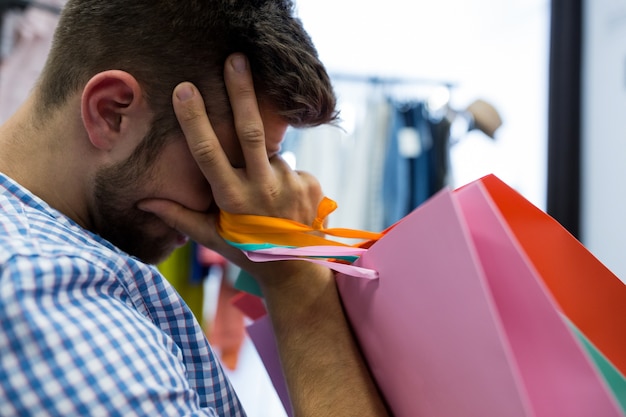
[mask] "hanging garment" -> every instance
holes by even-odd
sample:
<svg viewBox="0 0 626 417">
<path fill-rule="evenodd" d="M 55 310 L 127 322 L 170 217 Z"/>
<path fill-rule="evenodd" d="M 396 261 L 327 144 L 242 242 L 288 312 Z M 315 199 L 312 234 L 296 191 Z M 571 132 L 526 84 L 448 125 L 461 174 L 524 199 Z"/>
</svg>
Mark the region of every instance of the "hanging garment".
<svg viewBox="0 0 626 417">
<path fill-rule="evenodd" d="M 4 35 L 15 41 L 13 45 L 9 45 L 6 57 L 3 57 L 0 67 L 0 124 L 7 120 L 17 109 L 27 97 L 39 76 L 47 58 L 54 32 L 58 23 L 59 16 L 50 10 L 31 7 L 16 15 L 11 14 L 10 18 L 15 20 L 10 26 L 12 32 Z M 67 0 L 45 0 L 45 5 L 54 6 L 61 8 Z"/>
<path fill-rule="evenodd" d="M 431 177 L 431 190 L 435 193 L 449 184 L 450 162 L 451 124 L 451 120 L 445 116 L 439 119 L 432 119 L 430 124 L 433 141 L 433 145 L 431 155 L 432 168 Z"/>
<path fill-rule="evenodd" d="M 358 113 L 355 124 L 349 136 L 345 139 L 347 143 L 344 147 L 344 156 L 342 162 L 344 168 L 342 177 L 338 179 L 342 184 L 342 194 L 335 196 L 339 204 L 339 208 L 336 213 L 337 219 L 332 221 L 350 228 L 380 231 L 384 229 L 383 218 L 383 203 L 380 197 L 383 186 L 384 155 L 387 145 L 391 108 L 388 101 L 379 89 L 374 89 L 357 103 L 351 103 Z"/>
<path fill-rule="evenodd" d="M 391 122 L 389 146 L 387 150 L 383 178 L 383 185 L 382 196 L 384 204 L 384 221 L 385 227 L 391 226 L 433 195 L 436 191 L 436 184 L 433 184 L 433 171 L 435 167 L 433 161 L 433 140 L 428 112 L 424 103 L 419 101 L 404 103 L 394 102 Z"/>
</svg>

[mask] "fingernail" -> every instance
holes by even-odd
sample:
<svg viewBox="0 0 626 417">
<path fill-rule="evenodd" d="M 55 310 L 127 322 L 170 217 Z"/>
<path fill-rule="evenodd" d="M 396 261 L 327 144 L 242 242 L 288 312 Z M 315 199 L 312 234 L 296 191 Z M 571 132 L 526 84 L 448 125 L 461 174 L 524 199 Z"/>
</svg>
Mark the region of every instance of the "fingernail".
<svg viewBox="0 0 626 417">
<path fill-rule="evenodd" d="M 176 90 L 176 97 L 181 101 L 186 101 L 193 97 L 194 93 L 194 91 L 192 87 L 188 84 L 181 84 Z"/>
<path fill-rule="evenodd" d="M 246 59 L 244 56 L 240 55 L 234 55 L 231 60 L 231 63 L 234 70 L 239 73 L 243 73 L 246 69 L 247 63 L 246 64 Z"/>
</svg>

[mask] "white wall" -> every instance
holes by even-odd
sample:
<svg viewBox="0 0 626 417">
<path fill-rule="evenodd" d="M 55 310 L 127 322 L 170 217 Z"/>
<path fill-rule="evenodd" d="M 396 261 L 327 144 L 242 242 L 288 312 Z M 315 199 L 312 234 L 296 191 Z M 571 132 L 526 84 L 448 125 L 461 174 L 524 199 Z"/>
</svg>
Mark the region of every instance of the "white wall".
<svg viewBox="0 0 626 417">
<path fill-rule="evenodd" d="M 433 79 L 454 82 L 457 87 L 453 91 L 453 104 L 461 108 L 477 98 L 486 99 L 497 107 L 504 121 L 495 142 L 478 133 L 471 135 L 453 149 L 452 158 L 455 187 L 489 173 L 495 173 L 541 208 L 545 207 L 547 111 L 547 92 L 550 1 L 546 0 L 437 0 L 427 1 L 387 0 L 383 2 L 365 2 L 357 0 L 295 0 L 302 20 L 317 46 L 321 57 L 331 72 Z"/>
<path fill-rule="evenodd" d="M 624 281 L 626 277 L 626 195 L 624 184 L 626 176 L 626 2 L 618 0 L 585 0 L 584 5 L 583 87 L 582 154 L 582 211 L 581 238 L 584 244 L 608 267 Z"/>
</svg>

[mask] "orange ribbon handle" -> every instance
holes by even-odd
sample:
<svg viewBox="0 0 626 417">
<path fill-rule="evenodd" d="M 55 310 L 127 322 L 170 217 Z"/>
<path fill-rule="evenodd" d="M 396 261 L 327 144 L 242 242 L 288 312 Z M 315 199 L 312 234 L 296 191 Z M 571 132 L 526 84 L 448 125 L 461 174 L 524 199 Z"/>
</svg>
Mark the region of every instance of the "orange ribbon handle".
<svg viewBox="0 0 626 417">
<path fill-rule="evenodd" d="M 326 219 L 337 207 L 337 203 L 333 200 L 327 197 L 324 197 L 318 206 L 317 215 L 312 224 L 313 229 L 322 231 L 324 227 L 324 223 Z"/>
<path fill-rule="evenodd" d="M 359 239 L 363 241 L 355 245 L 359 245 L 369 241 L 377 241 L 384 234 L 355 229 L 339 228 L 324 228 L 324 223 L 329 214 L 337 208 L 336 202 L 324 196 L 318 207 L 317 214 L 311 226 L 287 219 L 265 216 L 238 214 L 221 211 L 218 226 L 218 231 L 223 238 L 234 243 L 251 243 L 260 244 L 267 243 L 276 245 L 297 247 L 321 245 L 353 246 L 322 237 L 319 233 L 342 238 Z"/>
</svg>

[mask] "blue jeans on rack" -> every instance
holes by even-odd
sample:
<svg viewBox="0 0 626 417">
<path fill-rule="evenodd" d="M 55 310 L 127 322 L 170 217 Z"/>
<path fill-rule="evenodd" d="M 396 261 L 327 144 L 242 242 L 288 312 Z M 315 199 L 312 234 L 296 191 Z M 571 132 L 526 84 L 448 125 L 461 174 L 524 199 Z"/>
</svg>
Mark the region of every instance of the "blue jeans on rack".
<svg viewBox="0 0 626 417">
<path fill-rule="evenodd" d="M 432 187 L 433 157 L 433 140 L 431 126 L 427 108 L 423 102 L 416 101 L 406 103 L 392 102 L 393 110 L 383 176 L 384 227 L 390 226 L 412 211 L 436 192 Z"/>
</svg>

